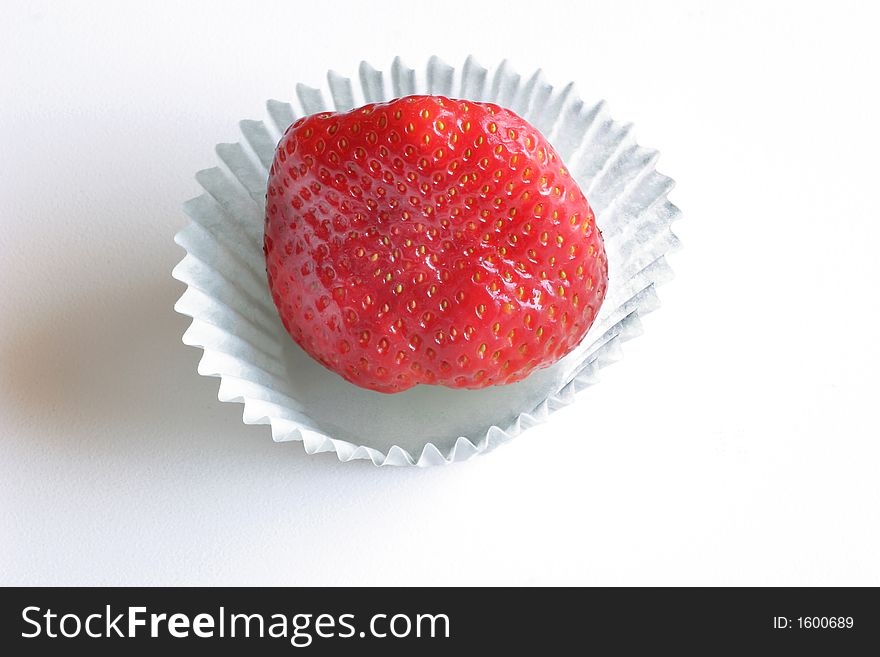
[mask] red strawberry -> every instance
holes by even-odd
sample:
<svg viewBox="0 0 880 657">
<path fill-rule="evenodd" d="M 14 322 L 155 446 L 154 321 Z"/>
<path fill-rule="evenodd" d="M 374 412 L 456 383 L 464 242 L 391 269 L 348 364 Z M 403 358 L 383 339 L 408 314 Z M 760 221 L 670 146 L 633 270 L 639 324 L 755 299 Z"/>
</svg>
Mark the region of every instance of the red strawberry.
<svg viewBox="0 0 880 657">
<path fill-rule="evenodd" d="M 382 392 L 397 392 L 422 382 L 466 389 L 514 382 L 566 355 L 583 338 L 602 303 L 607 285 L 607 263 L 602 240 L 588 202 L 549 143 L 527 121 L 496 105 L 431 96 L 411 96 L 342 113 L 321 113 L 300 119 L 288 128 L 278 146 L 269 177 L 264 247 L 270 289 L 284 325 L 294 340 L 314 358 L 356 385 Z"/>
</svg>

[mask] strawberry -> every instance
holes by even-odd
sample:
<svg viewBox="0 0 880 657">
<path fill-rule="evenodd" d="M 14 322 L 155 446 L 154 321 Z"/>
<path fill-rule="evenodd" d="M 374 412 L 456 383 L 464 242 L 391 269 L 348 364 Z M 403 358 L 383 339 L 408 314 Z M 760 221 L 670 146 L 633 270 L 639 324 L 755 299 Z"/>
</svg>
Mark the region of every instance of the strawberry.
<svg viewBox="0 0 880 657">
<path fill-rule="evenodd" d="M 277 147 L 268 183 L 264 247 L 270 291 L 284 326 L 296 342 L 316 360 L 354 384 L 380 392 L 398 392 L 421 383 L 468 389 L 514 382 L 558 360 L 579 343 L 594 320 L 607 288 L 607 262 L 601 236 L 588 202 L 549 143 L 525 120 L 497 105 L 432 96 L 411 96 L 342 113 L 325 112 L 299 119 L 288 128 Z"/>
</svg>

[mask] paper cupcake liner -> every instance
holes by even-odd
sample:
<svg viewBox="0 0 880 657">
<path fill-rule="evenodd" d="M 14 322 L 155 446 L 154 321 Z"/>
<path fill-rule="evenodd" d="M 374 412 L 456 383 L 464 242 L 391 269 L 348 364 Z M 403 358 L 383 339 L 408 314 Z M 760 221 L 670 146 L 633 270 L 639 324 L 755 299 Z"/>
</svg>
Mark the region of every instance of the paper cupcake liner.
<svg viewBox="0 0 880 657">
<path fill-rule="evenodd" d="M 270 121 L 241 121 L 243 142 L 219 144 L 216 149 L 222 165 L 195 174 L 205 193 L 183 204 L 191 223 L 174 237 L 187 253 L 172 274 L 188 286 L 174 308 L 194 320 L 183 336 L 183 343 L 204 349 L 198 374 L 220 378 L 219 400 L 244 403 L 244 423 L 269 424 L 275 441 L 301 440 L 308 453 L 335 451 L 340 460 L 369 459 L 376 465 L 438 465 L 464 460 L 497 447 L 571 402 L 581 390 L 597 382 L 598 370 L 621 358 L 621 344 L 641 333 L 640 317 L 659 306 L 655 288 L 673 276 L 664 256 L 679 244 L 670 226 L 680 213 L 666 198 L 674 182 L 654 169 L 659 153 L 635 144 L 631 125 L 611 120 L 604 102 L 586 104 L 569 84 L 559 89 L 548 83 L 540 70 L 526 80 L 504 62 L 491 74 L 470 56 L 459 71 L 433 56 L 421 76 L 395 58 L 388 76 L 363 61 L 359 67 L 359 83 L 329 71 L 326 91 L 335 109 L 343 111 L 368 103 L 416 93 L 429 93 L 498 103 L 515 111 L 541 130 L 562 157 L 593 206 L 604 237 L 609 264 L 609 288 L 595 324 L 578 347 L 559 362 L 515 384 L 476 390 L 458 390 L 422 385 L 391 396 L 356 387 L 312 360 L 292 341 L 279 320 L 268 290 L 262 246 L 263 215 L 267 179 L 278 138 L 297 117 L 329 109 L 324 90 L 297 84 L 298 105 L 274 100 L 266 102 Z"/>
</svg>

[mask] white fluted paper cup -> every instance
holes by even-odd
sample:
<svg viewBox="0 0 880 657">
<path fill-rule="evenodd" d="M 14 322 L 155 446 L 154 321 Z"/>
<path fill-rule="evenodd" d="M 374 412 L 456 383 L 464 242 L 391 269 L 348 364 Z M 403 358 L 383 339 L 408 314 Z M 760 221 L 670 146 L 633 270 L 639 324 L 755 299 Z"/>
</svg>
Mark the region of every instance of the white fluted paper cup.
<svg viewBox="0 0 880 657">
<path fill-rule="evenodd" d="M 183 206 L 192 222 L 174 237 L 187 253 L 172 274 L 188 286 L 174 308 L 193 319 L 182 342 L 205 350 L 197 371 L 202 375 L 220 377 L 219 400 L 244 403 L 243 421 L 248 424 L 269 424 L 275 441 L 301 440 L 308 453 L 335 451 L 340 460 L 369 459 L 376 465 L 442 465 L 492 450 L 542 420 L 558 408 L 574 401 L 579 391 L 597 382 L 597 370 L 621 357 L 620 344 L 641 333 L 640 317 L 659 306 L 655 288 L 672 276 L 664 256 L 679 243 L 669 227 L 680 213 L 666 198 L 673 181 L 655 170 L 658 153 L 635 144 L 630 126 L 611 119 L 603 102 L 587 103 L 576 94 L 572 83 L 558 89 L 546 81 L 540 71 L 524 79 L 503 62 L 492 74 L 469 57 L 460 70 L 431 57 L 423 75 L 395 59 L 388 76 L 362 61 L 357 85 L 332 71 L 327 74 L 327 91 L 336 111 L 412 94 L 427 93 L 495 103 L 509 108 L 535 125 L 553 145 L 588 198 L 603 234 L 609 266 L 609 285 L 604 303 L 591 329 L 577 348 L 557 363 L 511 385 L 464 391 L 423 385 L 390 396 L 357 387 L 312 360 L 291 340 L 278 317 L 268 289 L 261 243 L 268 172 L 279 137 L 296 117 L 330 109 L 323 90 L 297 84 L 298 105 L 272 100 L 266 104 L 270 121 L 241 121 L 242 142 L 217 145 L 221 165 L 195 174 L 205 192 Z"/>
</svg>

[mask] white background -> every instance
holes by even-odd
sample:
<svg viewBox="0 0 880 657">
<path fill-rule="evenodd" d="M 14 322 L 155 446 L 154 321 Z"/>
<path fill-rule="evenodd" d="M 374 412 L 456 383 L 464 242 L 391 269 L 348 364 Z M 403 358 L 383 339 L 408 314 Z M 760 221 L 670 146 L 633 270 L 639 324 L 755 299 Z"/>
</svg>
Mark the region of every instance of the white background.
<svg viewBox="0 0 880 657">
<path fill-rule="evenodd" d="M 4 8 L 0 34 L 0 584 L 880 584 L 880 448 L 878 444 L 878 154 L 878 10 L 868 2 L 783 3 L 329 2 L 306 3 L 26 3 Z M 497 452 L 447 469 L 392 469 L 304 454 L 299 443 L 273 444 L 267 428 L 243 426 L 240 406 L 216 402 L 217 381 L 195 374 L 200 352 L 180 344 L 188 321 L 171 310 L 183 287 L 169 276 L 182 253 L 171 237 L 186 221 L 180 203 L 199 192 L 193 173 L 215 163 L 214 143 L 238 139 L 237 120 L 262 117 L 265 98 L 291 99 L 295 81 L 321 85 L 328 67 L 353 76 L 362 57 L 387 70 L 395 53 L 418 67 L 433 53 L 460 66 L 469 51 L 488 67 L 508 56 L 521 72 L 541 66 L 554 84 L 575 80 L 584 98 L 606 98 L 614 118 L 635 122 L 639 143 L 661 150 L 660 170 L 679 181 L 670 198 L 685 214 L 675 228 L 685 247 L 669 259 L 678 277 L 660 291 L 664 307 L 645 319 L 646 334 L 625 346 L 626 355 L 574 404 Z"/>
</svg>

